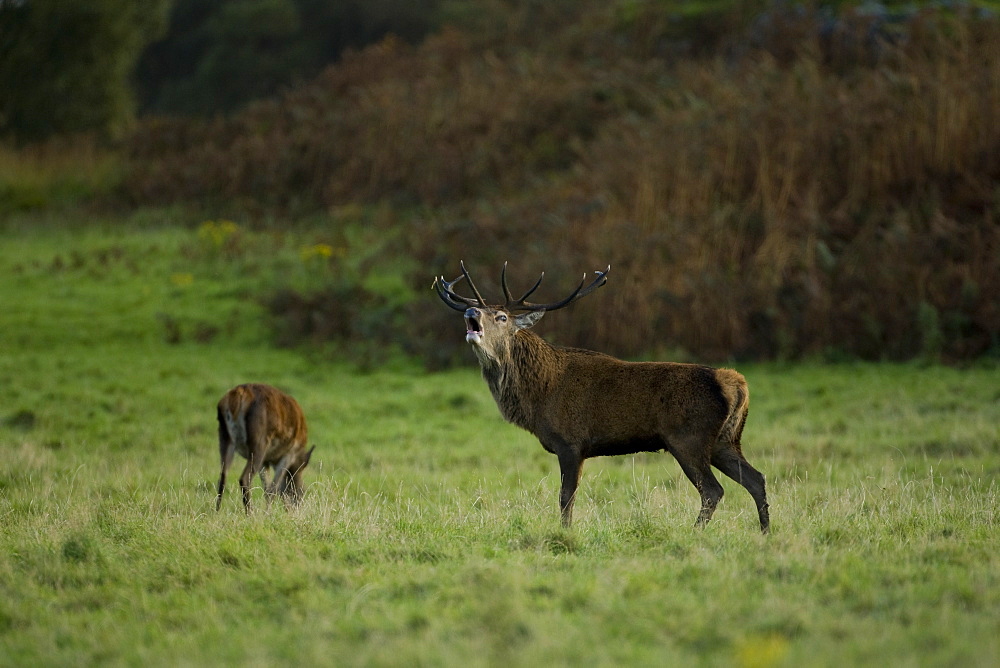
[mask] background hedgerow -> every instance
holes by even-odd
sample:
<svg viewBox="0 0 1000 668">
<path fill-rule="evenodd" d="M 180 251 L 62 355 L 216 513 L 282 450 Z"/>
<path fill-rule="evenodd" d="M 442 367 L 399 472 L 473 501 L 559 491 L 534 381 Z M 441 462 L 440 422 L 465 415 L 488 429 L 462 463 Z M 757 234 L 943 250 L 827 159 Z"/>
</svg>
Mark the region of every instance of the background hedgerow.
<svg viewBox="0 0 1000 668">
<path fill-rule="evenodd" d="M 992 297 L 1000 287 L 1000 124 L 1000 23 L 994 15 L 969 9 L 926 8 L 908 13 L 813 10 L 764 3 L 754 12 L 726 8 L 692 17 L 669 12 L 666 3 L 583 4 L 560 15 L 543 13 L 544 39 L 518 11 L 480 32 L 449 26 L 415 46 L 391 38 L 345 57 L 313 81 L 233 116 L 206 120 L 149 118 L 131 138 L 125 192 L 136 202 L 200 202 L 260 213 L 389 206 L 396 213 L 390 229 L 411 261 L 410 286 L 423 286 L 435 273 L 456 271 L 459 258 L 492 277 L 505 259 L 525 282 L 544 269 L 560 290 L 583 271 L 613 264 L 612 285 L 577 316 L 545 324 L 556 340 L 634 356 L 667 351 L 699 358 L 794 358 L 817 355 L 899 359 L 976 357 L 998 348 L 1000 308 Z M 299 295 L 298 301 L 333 312 L 366 304 L 362 292 Z M 298 334 L 287 293 L 274 310 L 287 342 L 316 334 L 306 327 Z M 441 358 L 440 341 L 408 337 L 407 346 Z M 422 298 L 409 304 L 411 315 L 426 309 Z"/>
</svg>

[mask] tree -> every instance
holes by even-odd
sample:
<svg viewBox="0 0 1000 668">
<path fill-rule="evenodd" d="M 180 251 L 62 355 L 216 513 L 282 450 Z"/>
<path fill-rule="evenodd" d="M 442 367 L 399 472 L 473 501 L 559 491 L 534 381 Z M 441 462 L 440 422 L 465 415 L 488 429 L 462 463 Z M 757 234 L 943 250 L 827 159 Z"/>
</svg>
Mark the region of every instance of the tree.
<svg viewBox="0 0 1000 668">
<path fill-rule="evenodd" d="M 170 0 L 89 0 L 85 2 L 70 0 L 0 0 L 0 125 L 0 133 L 22 141 L 40 140 L 55 134 L 94 131 L 106 137 L 118 136 L 132 120 L 135 106 L 131 86 L 131 76 L 142 49 L 165 29 Z"/>
<path fill-rule="evenodd" d="M 138 66 L 136 82 L 142 112 L 187 115 L 206 115 L 237 110 L 250 101 L 275 95 L 285 88 L 313 78 L 323 67 L 336 61 L 346 48 L 361 48 L 392 33 L 407 41 L 416 42 L 437 25 L 439 0 L 175 0 L 166 37 L 147 48 Z"/>
</svg>

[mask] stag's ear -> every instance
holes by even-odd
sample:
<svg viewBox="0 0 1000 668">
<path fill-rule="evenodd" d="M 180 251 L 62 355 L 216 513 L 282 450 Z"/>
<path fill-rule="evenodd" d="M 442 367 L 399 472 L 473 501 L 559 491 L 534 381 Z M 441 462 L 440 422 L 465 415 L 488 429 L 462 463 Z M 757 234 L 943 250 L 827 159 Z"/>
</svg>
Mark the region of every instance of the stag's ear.
<svg viewBox="0 0 1000 668">
<path fill-rule="evenodd" d="M 538 322 L 544 315 L 546 311 L 532 311 L 515 316 L 515 324 L 518 330 L 530 328 Z"/>
</svg>

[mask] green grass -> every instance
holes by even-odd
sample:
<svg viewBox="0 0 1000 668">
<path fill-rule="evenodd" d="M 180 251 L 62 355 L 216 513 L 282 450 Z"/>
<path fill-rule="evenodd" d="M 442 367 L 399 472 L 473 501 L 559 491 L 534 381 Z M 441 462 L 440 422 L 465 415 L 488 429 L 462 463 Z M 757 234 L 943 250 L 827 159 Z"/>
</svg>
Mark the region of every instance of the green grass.
<svg viewBox="0 0 1000 668">
<path fill-rule="evenodd" d="M 324 280 L 303 249 L 323 240 L 322 231 L 254 232 L 240 226 L 217 244 L 200 221 L 175 213 L 83 224 L 20 217 L 3 225 L 0 269 L 0 665 L 300 663 L 334 665 L 865 665 L 992 665 L 1000 652 L 1000 534 L 997 529 L 1000 391 L 995 364 L 957 368 L 870 364 L 743 365 L 754 398 L 744 441 L 748 458 L 768 476 L 773 534 L 761 537 L 750 496 L 726 479 L 727 496 L 706 531 L 693 529 L 698 496 L 666 454 L 588 461 L 571 531 L 558 527 L 556 462 L 530 435 L 502 422 L 470 355 L 467 367 L 431 376 L 403 362 L 370 373 L 320 354 L 271 348 L 257 293 L 282 284 Z M 271 382 L 293 393 L 303 405 L 317 450 L 306 476 L 307 496 L 298 510 L 266 509 L 258 488 L 252 517 L 243 515 L 233 474 L 221 513 L 213 510 L 218 469 L 213 403 L 233 384 L 252 380 Z M 440 308 L 428 290 L 427 309 Z"/>
</svg>

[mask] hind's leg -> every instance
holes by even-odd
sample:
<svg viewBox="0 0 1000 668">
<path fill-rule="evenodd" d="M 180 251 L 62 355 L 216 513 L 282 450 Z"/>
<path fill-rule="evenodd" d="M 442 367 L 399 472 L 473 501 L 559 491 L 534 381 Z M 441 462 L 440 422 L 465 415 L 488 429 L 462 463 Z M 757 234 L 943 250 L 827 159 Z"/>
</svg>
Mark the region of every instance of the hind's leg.
<svg viewBox="0 0 1000 668">
<path fill-rule="evenodd" d="M 233 459 L 235 450 L 234 444 L 226 438 L 225 439 L 220 436 L 220 447 L 221 473 L 217 488 L 217 500 L 216 507 L 218 512 L 221 506 L 222 498 L 225 487 L 227 473 Z"/>
<path fill-rule="evenodd" d="M 269 508 L 274 499 L 275 489 L 278 483 L 280 469 L 276 466 L 271 469 L 267 466 L 261 468 L 259 475 L 261 486 L 264 491 L 267 507 Z M 273 479 L 269 482 L 268 477 L 269 472 L 274 475 Z"/>
<path fill-rule="evenodd" d="M 294 506 L 299 504 L 304 496 L 304 489 L 302 471 L 300 467 L 294 474 L 290 474 L 285 492 L 287 498 L 289 503 Z"/>
<path fill-rule="evenodd" d="M 240 477 L 240 482 L 245 509 L 248 515 L 250 512 L 251 481 L 260 472 L 261 466 L 257 459 L 252 453 Z"/>
<path fill-rule="evenodd" d="M 737 447 L 727 443 L 719 443 L 716 450 L 712 456 L 712 464 L 726 475 L 742 485 L 752 496 L 757 506 L 761 531 L 766 534 L 769 530 L 769 509 L 766 496 L 765 481 L 764 475 L 750 465 Z"/>
<path fill-rule="evenodd" d="M 287 508 L 288 501 L 285 497 L 290 473 L 287 466 L 287 457 L 281 460 L 274 468 L 274 478 L 271 484 L 267 489 L 268 503 L 270 505 L 275 497 L 280 495 Z"/>
<path fill-rule="evenodd" d="M 292 505 L 297 505 L 302 499 L 304 494 L 303 471 L 310 461 L 315 445 L 306 452 L 304 458 L 300 458 L 298 462 L 290 465 L 284 486 L 281 491 Z"/>
<path fill-rule="evenodd" d="M 268 417 L 262 402 L 258 396 L 246 410 L 244 418 L 248 461 L 240 480 L 243 491 L 245 508 L 250 513 L 250 486 L 253 478 L 259 474 L 266 498 L 269 489 L 264 469 L 270 444 L 267 435 L 267 429 Z"/>
</svg>

